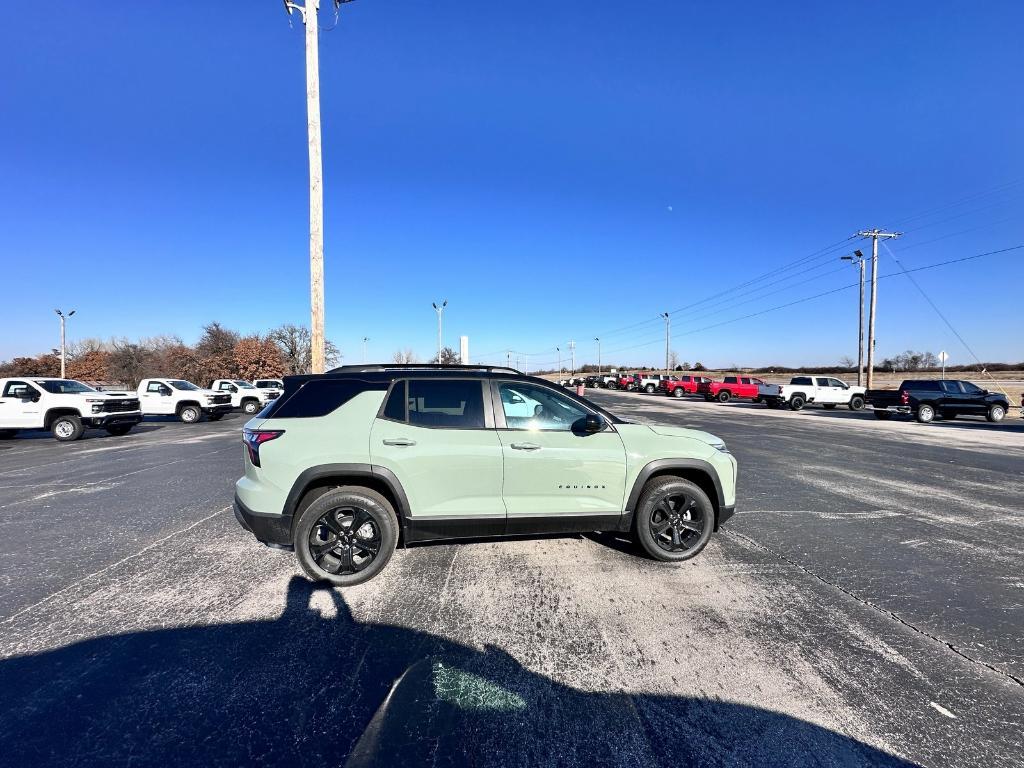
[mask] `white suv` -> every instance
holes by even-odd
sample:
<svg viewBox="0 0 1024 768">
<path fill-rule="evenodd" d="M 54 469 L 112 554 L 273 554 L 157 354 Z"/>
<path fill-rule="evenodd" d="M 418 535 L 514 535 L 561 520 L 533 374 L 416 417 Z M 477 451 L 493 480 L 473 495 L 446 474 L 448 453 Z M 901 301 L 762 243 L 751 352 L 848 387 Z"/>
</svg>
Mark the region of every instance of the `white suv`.
<svg viewBox="0 0 1024 768">
<path fill-rule="evenodd" d="M 112 435 L 124 435 L 142 420 L 139 399 L 127 395 L 100 392 L 78 381 L 54 378 L 21 377 L 0 379 L 0 438 L 10 438 L 22 430 L 50 430 L 55 439 L 64 442 L 78 440 L 89 427 L 102 428 Z"/>
</svg>

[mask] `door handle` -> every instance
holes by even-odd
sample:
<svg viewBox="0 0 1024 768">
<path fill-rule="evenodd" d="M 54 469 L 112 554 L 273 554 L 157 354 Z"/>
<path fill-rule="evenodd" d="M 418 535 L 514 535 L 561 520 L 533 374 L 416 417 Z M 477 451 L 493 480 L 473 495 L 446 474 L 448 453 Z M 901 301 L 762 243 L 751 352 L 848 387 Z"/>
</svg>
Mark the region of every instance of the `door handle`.
<svg viewBox="0 0 1024 768">
<path fill-rule="evenodd" d="M 408 447 L 416 445 L 416 441 L 408 438 L 389 438 L 382 441 L 384 445 Z"/>
<path fill-rule="evenodd" d="M 542 448 L 542 446 L 535 443 L 527 442 L 523 442 L 521 443 L 512 443 L 511 448 L 518 450 L 534 451 Z"/>
</svg>

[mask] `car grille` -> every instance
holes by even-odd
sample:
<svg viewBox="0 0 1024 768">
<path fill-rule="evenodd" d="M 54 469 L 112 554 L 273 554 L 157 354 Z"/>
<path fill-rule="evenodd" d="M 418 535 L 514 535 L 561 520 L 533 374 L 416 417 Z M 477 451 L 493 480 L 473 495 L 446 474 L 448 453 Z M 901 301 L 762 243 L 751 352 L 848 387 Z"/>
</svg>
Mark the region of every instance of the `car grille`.
<svg viewBox="0 0 1024 768">
<path fill-rule="evenodd" d="M 140 407 L 140 401 L 135 398 L 120 398 L 118 399 L 110 400 L 103 403 L 103 412 L 112 413 L 138 411 Z"/>
<path fill-rule="evenodd" d="M 221 404 L 230 403 L 231 399 L 230 395 L 226 394 L 218 394 L 213 396 L 212 401 L 215 404 Z"/>
</svg>

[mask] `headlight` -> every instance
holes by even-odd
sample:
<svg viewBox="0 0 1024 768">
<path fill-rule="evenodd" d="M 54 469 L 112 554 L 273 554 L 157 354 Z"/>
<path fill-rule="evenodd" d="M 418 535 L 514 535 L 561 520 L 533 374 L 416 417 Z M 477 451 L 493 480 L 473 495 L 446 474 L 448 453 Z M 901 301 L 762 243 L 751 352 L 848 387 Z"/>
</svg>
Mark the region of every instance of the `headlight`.
<svg viewBox="0 0 1024 768">
<path fill-rule="evenodd" d="M 93 413 L 98 413 L 102 412 L 103 408 L 102 404 L 98 403 L 91 405 L 92 414 Z"/>
<path fill-rule="evenodd" d="M 208 402 L 214 402 L 216 396 L 214 395 L 207 395 L 205 396 Z"/>
<path fill-rule="evenodd" d="M 730 453 L 725 443 L 721 441 L 719 442 L 709 444 L 718 451 L 726 454 Z"/>
</svg>

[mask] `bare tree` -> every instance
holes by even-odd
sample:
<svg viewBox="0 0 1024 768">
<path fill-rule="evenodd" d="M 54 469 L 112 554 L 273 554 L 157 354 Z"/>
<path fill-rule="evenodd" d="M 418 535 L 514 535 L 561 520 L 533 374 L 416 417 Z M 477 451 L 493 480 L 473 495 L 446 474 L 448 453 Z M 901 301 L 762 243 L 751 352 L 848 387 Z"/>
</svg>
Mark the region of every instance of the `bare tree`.
<svg viewBox="0 0 1024 768">
<path fill-rule="evenodd" d="M 406 347 L 406 348 L 397 350 L 392 357 L 393 362 L 400 364 L 409 364 L 418 362 L 417 357 L 411 348 Z"/>
<path fill-rule="evenodd" d="M 280 348 L 284 361 L 286 375 L 298 375 L 310 373 L 312 367 L 311 336 L 309 327 L 292 324 L 285 324 L 274 329 L 268 334 L 267 338 L 272 341 Z M 329 340 L 325 340 L 325 361 L 328 366 L 336 365 L 342 355 L 337 346 Z"/>
<path fill-rule="evenodd" d="M 113 348 L 107 359 L 107 375 L 112 380 L 132 388 L 136 388 L 141 380 L 147 376 L 155 362 L 153 352 L 141 344 L 122 340 L 113 342 Z"/>
<path fill-rule="evenodd" d="M 679 370 L 679 357 L 676 351 L 672 350 L 669 356 L 669 368 L 673 370 Z"/>
<path fill-rule="evenodd" d="M 844 369 L 851 370 L 856 367 L 856 361 L 848 355 L 844 355 L 839 359 L 839 363 L 840 367 Z"/>
<path fill-rule="evenodd" d="M 440 355 L 433 358 L 433 362 L 443 365 L 459 365 L 461 361 L 459 354 L 454 351 L 451 347 L 444 347 L 441 351 Z"/>
</svg>

